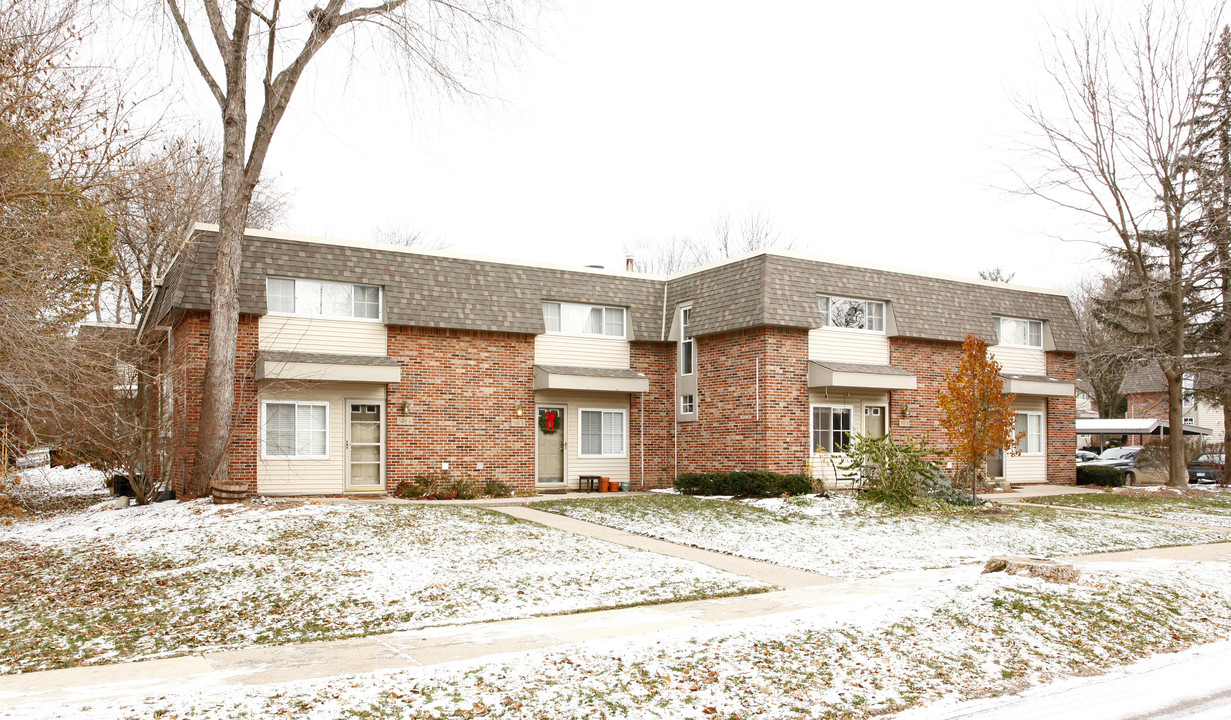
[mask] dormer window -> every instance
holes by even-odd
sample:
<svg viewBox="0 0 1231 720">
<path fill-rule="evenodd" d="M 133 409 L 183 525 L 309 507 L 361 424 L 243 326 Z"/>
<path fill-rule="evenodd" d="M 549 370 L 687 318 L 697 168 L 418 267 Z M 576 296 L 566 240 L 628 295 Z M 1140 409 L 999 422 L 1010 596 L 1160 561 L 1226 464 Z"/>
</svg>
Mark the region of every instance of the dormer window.
<svg viewBox="0 0 1231 720">
<path fill-rule="evenodd" d="M 1042 348 L 1042 321 L 1003 317 L 999 317 L 997 326 L 998 344 L 1021 347 Z"/>
<path fill-rule="evenodd" d="M 882 333 L 885 332 L 885 302 L 830 296 L 820 296 L 819 301 L 823 327 Z"/>
<path fill-rule="evenodd" d="M 559 302 L 543 302 L 543 310 L 546 332 L 555 334 L 622 338 L 626 338 L 626 314 L 624 308 Z"/>
<path fill-rule="evenodd" d="M 381 287 L 375 286 L 297 279 L 269 277 L 267 281 L 267 311 L 274 314 L 335 318 L 380 320 L 381 316 Z"/>
</svg>

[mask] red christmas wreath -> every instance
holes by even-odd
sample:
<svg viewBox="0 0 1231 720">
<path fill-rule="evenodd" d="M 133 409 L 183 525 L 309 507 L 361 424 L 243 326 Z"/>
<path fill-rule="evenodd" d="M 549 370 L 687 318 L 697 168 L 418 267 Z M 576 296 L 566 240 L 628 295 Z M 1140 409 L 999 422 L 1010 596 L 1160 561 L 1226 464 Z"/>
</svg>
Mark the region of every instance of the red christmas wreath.
<svg viewBox="0 0 1231 720">
<path fill-rule="evenodd" d="M 560 412 L 553 410 L 544 410 L 539 412 L 539 427 L 542 432 L 546 434 L 552 434 L 556 432 L 560 429 Z"/>
</svg>

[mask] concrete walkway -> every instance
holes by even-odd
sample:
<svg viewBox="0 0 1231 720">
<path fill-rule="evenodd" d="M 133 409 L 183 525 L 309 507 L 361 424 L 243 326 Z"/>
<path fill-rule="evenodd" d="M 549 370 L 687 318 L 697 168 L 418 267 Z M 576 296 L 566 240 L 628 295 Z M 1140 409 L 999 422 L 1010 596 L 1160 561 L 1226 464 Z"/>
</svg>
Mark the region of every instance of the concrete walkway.
<svg viewBox="0 0 1231 720">
<path fill-rule="evenodd" d="M 854 612 L 870 603 L 894 602 L 913 590 L 978 574 L 978 567 L 913 572 L 867 580 L 851 581 L 744 596 L 496 622 L 440 627 L 360 638 L 208 653 L 186 657 L 0 676 L 0 706 L 44 702 L 81 704 L 112 698 L 128 698 L 205 690 L 224 684 L 253 685 L 330 677 L 382 670 L 394 670 L 562 646 L 572 643 L 627 637 L 816 608 Z"/>
<path fill-rule="evenodd" d="M 839 583 L 840 579 L 811 572 L 660 540 L 528 507 L 500 507 L 494 509 L 517 518 L 534 522 L 567 532 L 703 564 L 728 572 L 745 576 L 787 589 Z"/>
<path fill-rule="evenodd" d="M 763 594 L 444 627 L 350 639 L 207 653 L 185 657 L 0 676 L 0 706 L 41 702 L 82 704 L 96 701 L 208 690 L 224 683 L 250 685 L 334 677 L 370 671 L 403 669 L 562 646 L 572 643 L 620 638 L 811 609 L 839 613 L 879 604 L 908 601 L 910 592 L 948 581 L 974 580 L 981 568 L 975 566 L 902 573 L 867 580 L 847 581 L 657 540 L 526 507 L 495 507 L 512 516 L 583 535 L 693 561 L 787 588 Z M 1149 558 L 1204 560 L 1231 560 L 1231 542 L 1079 556 L 1067 560 L 1081 564 Z"/>
</svg>

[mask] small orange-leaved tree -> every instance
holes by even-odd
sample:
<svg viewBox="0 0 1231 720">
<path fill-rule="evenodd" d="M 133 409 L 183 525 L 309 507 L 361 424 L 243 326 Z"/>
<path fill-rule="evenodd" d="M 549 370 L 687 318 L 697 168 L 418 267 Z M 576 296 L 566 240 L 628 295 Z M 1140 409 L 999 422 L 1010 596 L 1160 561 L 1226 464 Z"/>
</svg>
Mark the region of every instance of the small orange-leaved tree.
<svg viewBox="0 0 1231 720">
<path fill-rule="evenodd" d="M 959 473 L 969 473 L 972 495 L 976 494 L 978 474 L 987 459 L 997 452 L 1006 450 L 1015 455 L 1020 452 L 1015 448 L 1018 440 L 1015 427 L 1016 415 L 1012 406 L 1015 396 L 1005 394 L 1000 365 L 993 358 L 989 358 L 985 341 L 974 335 L 967 335 L 960 365 L 956 372 L 946 375 L 946 386 L 939 395 L 938 402 L 943 415 L 941 423 L 953 445 L 952 456 L 958 465 Z"/>
</svg>

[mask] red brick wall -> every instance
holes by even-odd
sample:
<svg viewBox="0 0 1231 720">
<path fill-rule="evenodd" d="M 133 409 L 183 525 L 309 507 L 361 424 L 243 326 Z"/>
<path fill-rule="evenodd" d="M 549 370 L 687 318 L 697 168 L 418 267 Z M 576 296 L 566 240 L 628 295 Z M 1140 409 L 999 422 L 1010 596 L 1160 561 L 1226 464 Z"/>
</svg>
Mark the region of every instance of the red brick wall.
<svg viewBox="0 0 1231 720">
<path fill-rule="evenodd" d="M 533 489 L 535 481 L 535 444 L 536 422 L 533 382 L 534 335 L 390 326 L 388 330 L 388 353 L 402 365 L 401 382 L 387 386 L 387 487 L 392 493 L 399 481 L 441 470 L 441 462 L 449 462 L 452 475 L 506 482 L 519 489 Z M 520 403 L 522 415 L 515 413 Z"/>
<path fill-rule="evenodd" d="M 940 424 L 941 414 L 936 398 L 945 386 L 945 376 L 959 368 L 962 351 L 961 343 L 890 337 L 890 364 L 914 372 L 917 378 L 917 390 L 895 390 L 890 393 L 890 428 L 895 437 L 906 437 L 924 441 L 939 449 L 949 449 L 952 445 Z"/>
<path fill-rule="evenodd" d="M 633 393 L 629 395 L 630 471 L 633 487 L 640 487 L 643 458 L 646 487 L 670 487 L 673 479 L 674 455 L 674 427 L 675 409 L 674 384 L 676 361 L 676 345 L 672 343 L 632 342 L 630 346 L 630 368 L 646 375 L 649 381 L 649 391 L 643 394 Z"/>
<path fill-rule="evenodd" d="M 764 327 L 697 338 L 698 421 L 679 424 L 679 473 L 757 469 L 794 473 L 802 469 L 808 451 L 807 330 Z M 757 421 L 759 391 L 761 418 Z"/>
<path fill-rule="evenodd" d="M 1047 479 L 1050 484 L 1075 484 L 1076 418 L 1076 397 L 1048 397 L 1046 405 Z M 1076 363 L 1074 354 L 1049 352 L 1046 357 L 1047 376 L 1072 383 L 1076 382 Z"/>
<path fill-rule="evenodd" d="M 890 426 L 895 436 L 925 440 L 938 449 L 949 449 L 952 445 L 940 424 L 941 414 L 936 399 L 944 387 L 946 374 L 955 371 L 960 364 L 962 349 L 961 343 L 890 337 L 890 364 L 913 371 L 917 377 L 917 390 L 892 390 L 890 402 Z M 1047 448 L 1047 480 L 1052 483 L 1071 484 L 1075 483 L 1076 415 L 1074 397 L 1047 398 L 1046 434 Z M 1070 353 L 1047 353 L 1047 375 L 1070 382 L 1075 382 L 1075 356 Z M 909 404 L 909 416 L 903 416 L 903 406 Z"/>
<path fill-rule="evenodd" d="M 209 336 L 209 322 L 207 312 L 187 312 L 173 327 L 170 341 L 168 370 L 172 373 L 172 389 L 175 396 L 172 414 L 172 487 L 179 495 L 184 492 L 186 479 L 192 472 L 199 427 L 205 360 Z M 246 480 L 251 494 L 256 492 L 257 430 L 258 408 L 254 370 L 258 338 L 258 316 L 241 315 L 237 335 L 235 398 L 233 412 L 229 473 L 232 478 Z"/>
</svg>

